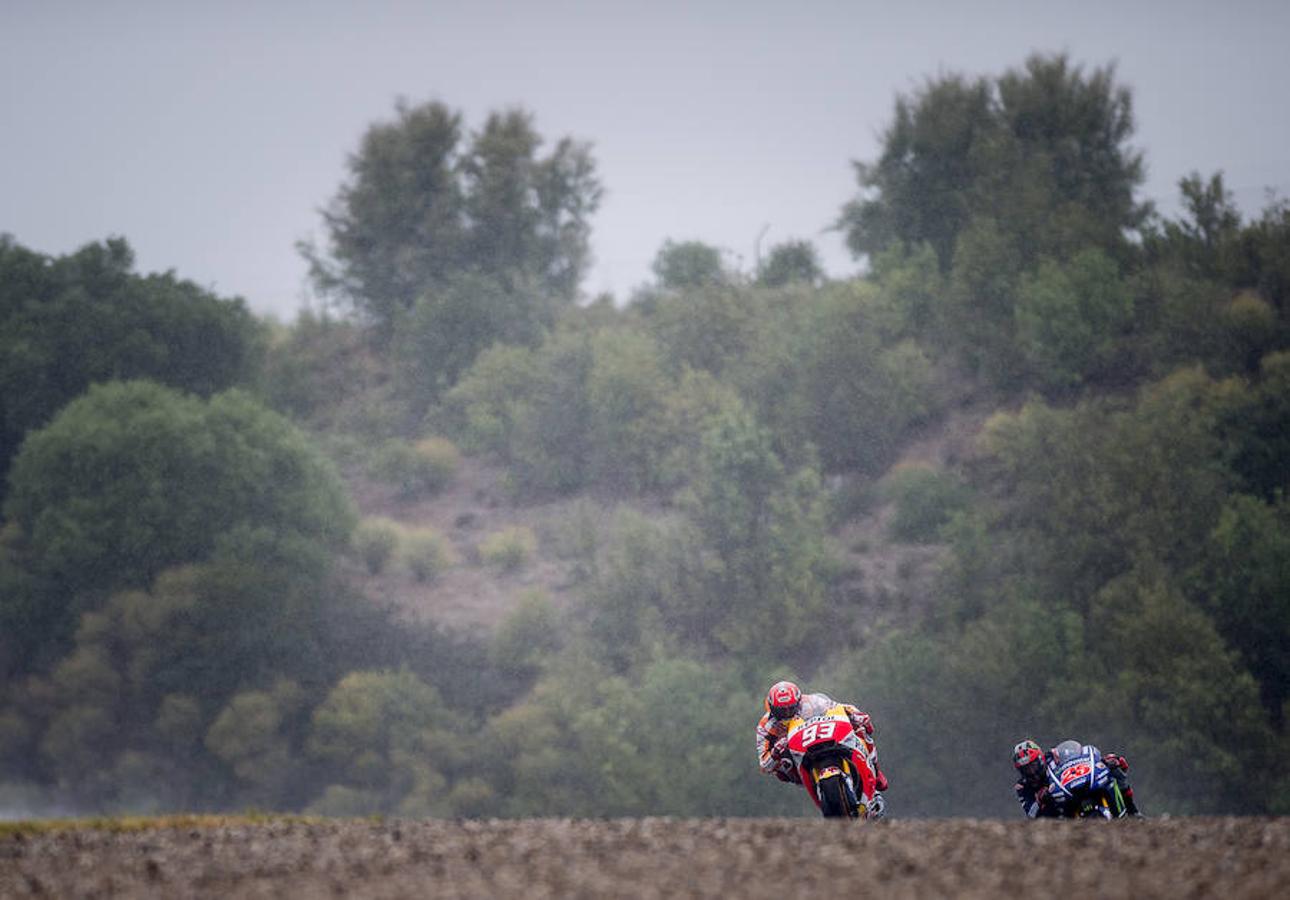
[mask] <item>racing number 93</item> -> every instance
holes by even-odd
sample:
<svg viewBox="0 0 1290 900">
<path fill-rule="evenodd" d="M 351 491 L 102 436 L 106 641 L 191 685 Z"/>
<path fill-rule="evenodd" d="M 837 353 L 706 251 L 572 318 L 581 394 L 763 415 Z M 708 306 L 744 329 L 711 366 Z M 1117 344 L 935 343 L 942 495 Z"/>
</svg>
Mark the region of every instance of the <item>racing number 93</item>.
<svg viewBox="0 0 1290 900">
<path fill-rule="evenodd" d="M 801 740 L 803 746 L 808 746 L 819 740 L 832 740 L 837 722 L 825 721 L 823 722 L 813 723 L 805 728 L 802 733 Z"/>
</svg>

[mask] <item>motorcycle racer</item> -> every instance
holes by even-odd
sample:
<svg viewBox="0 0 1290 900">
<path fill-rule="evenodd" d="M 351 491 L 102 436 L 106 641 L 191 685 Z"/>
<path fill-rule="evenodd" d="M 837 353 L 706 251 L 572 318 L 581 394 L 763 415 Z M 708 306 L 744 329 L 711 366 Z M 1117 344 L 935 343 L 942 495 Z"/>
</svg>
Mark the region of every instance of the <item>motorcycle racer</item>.
<svg viewBox="0 0 1290 900">
<path fill-rule="evenodd" d="M 1019 778 L 1014 787 L 1019 802 L 1028 818 L 1060 818 L 1061 811 L 1051 796 L 1046 770 L 1047 756 L 1034 739 L 1026 739 L 1013 746 L 1013 763 Z"/>
<path fill-rule="evenodd" d="M 764 712 L 756 726 L 756 742 L 760 770 L 765 774 L 772 774 L 783 782 L 800 783 L 800 778 L 787 751 L 788 733 L 788 721 L 798 717 L 807 718 L 822 714 L 831 707 L 841 705 L 846 712 L 856 733 L 865 743 L 873 769 L 876 789 L 880 792 L 887 790 L 888 781 L 879 768 L 873 739 L 874 727 L 870 716 L 853 705 L 836 701 L 823 693 L 803 694 L 798 685 L 790 681 L 778 681 L 769 689 L 764 704 Z"/>
<path fill-rule="evenodd" d="M 1062 813 L 1060 806 L 1051 795 L 1046 769 L 1048 763 L 1056 758 L 1057 747 L 1045 753 L 1037 742 L 1028 738 L 1015 745 L 1013 749 L 1013 763 L 1019 778 L 1014 787 L 1018 800 L 1028 818 L 1060 817 Z M 1102 759 L 1123 795 L 1126 810 L 1131 817 L 1142 817 L 1134 798 L 1133 790 L 1127 778 L 1128 762 L 1122 755 L 1113 753 L 1102 753 Z M 1067 741 L 1062 744 L 1075 744 L 1078 748 L 1078 742 Z"/>
</svg>

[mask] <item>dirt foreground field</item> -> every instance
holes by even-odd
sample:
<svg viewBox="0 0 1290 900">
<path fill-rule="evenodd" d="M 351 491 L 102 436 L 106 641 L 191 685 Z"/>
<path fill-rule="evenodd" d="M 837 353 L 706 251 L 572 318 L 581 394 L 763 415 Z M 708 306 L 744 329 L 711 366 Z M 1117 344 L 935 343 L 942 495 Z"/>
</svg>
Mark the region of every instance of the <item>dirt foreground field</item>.
<svg viewBox="0 0 1290 900">
<path fill-rule="evenodd" d="M 798 896 L 991 897 L 1031 894 L 1110 897 L 1283 897 L 1290 893 L 1290 819 L 1210 818 L 1097 823 L 948 820 L 896 821 L 860 825 L 809 820 L 432 821 L 202 822 L 176 827 L 39 829 L 7 826 L 0 833 L 0 896 L 128 897 L 700 897 L 781 898 Z"/>
</svg>

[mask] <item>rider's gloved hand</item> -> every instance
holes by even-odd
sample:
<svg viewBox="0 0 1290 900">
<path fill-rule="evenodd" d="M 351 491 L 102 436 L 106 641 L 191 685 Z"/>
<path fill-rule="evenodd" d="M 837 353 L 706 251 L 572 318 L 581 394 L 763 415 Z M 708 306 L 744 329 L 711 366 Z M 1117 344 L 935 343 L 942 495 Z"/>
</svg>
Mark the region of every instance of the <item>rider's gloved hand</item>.
<svg viewBox="0 0 1290 900">
<path fill-rule="evenodd" d="M 867 736 L 872 736 L 874 731 L 873 725 L 870 716 L 866 713 L 861 712 L 850 716 L 853 726 L 857 732 L 861 732 Z"/>
<path fill-rule="evenodd" d="M 772 771 L 778 779 L 784 782 L 793 783 L 801 783 L 801 778 L 791 758 L 781 758 Z"/>
<path fill-rule="evenodd" d="M 787 735 L 778 739 L 773 746 L 772 750 L 772 754 L 776 759 L 786 755 L 788 746 L 788 740 Z"/>
<path fill-rule="evenodd" d="M 1127 772 L 1129 767 L 1126 759 L 1122 756 L 1112 753 L 1103 754 L 1103 761 L 1108 767 L 1119 770 L 1122 772 Z"/>
</svg>

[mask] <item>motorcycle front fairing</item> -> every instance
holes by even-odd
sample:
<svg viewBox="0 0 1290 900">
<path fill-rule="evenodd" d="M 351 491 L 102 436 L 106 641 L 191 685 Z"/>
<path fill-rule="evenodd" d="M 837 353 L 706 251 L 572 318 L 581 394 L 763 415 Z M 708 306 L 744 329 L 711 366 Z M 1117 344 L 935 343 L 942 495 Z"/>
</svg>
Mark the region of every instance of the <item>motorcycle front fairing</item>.
<svg viewBox="0 0 1290 900">
<path fill-rule="evenodd" d="M 1108 818 L 1123 814 L 1112 809 L 1110 799 L 1118 790 L 1098 748 L 1091 745 L 1081 745 L 1078 752 L 1064 753 L 1048 763 L 1047 773 L 1053 799 L 1066 816 L 1086 815 L 1093 811 Z M 1116 807 L 1124 805 L 1117 799 Z"/>
</svg>

